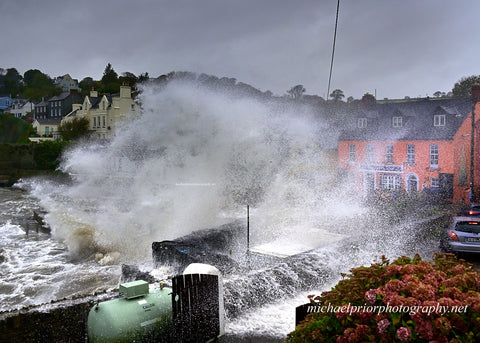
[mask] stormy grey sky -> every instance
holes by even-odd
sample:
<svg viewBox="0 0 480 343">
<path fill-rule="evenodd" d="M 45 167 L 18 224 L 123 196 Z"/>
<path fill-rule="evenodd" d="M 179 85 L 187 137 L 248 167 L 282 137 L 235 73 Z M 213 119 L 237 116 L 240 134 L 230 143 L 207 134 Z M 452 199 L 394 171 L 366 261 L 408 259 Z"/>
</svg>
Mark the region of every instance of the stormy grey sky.
<svg viewBox="0 0 480 343">
<path fill-rule="evenodd" d="M 0 67 L 6 68 L 15 67 L 22 74 L 29 69 L 38 69 L 52 77 L 68 74 L 80 80 L 87 76 L 100 79 L 107 63 L 111 63 L 117 74 L 128 71 L 137 75 L 146 71 L 152 78 L 173 71 L 189 71 L 233 78 L 264 91 L 269 90 L 281 96 L 294 85 L 303 84 L 308 94 L 326 95 L 332 48 L 337 0 L 81 0 L 0 0 L 0 29 L 3 39 Z M 331 90 L 341 88 L 345 95 L 360 98 L 367 91 L 380 99 L 433 95 L 437 91 L 448 92 L 461 77 L 480 74 L 480 0 L 341 0 Z"/>
</svg>

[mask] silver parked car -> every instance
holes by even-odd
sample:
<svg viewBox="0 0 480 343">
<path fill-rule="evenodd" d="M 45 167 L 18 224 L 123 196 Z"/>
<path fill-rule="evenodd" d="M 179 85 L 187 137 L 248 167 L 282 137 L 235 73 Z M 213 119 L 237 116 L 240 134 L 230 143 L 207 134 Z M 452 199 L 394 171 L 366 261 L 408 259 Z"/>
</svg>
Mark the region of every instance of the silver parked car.
<svg viewBox="0 0 480 343">
<path fill-rule="evenodd" d="M 443 250 L 456 253 L 480 253 L 480 217 L 459 216 L 453 218 L 449 227 L 442 233 L 440 245 Z"/>
</svg>

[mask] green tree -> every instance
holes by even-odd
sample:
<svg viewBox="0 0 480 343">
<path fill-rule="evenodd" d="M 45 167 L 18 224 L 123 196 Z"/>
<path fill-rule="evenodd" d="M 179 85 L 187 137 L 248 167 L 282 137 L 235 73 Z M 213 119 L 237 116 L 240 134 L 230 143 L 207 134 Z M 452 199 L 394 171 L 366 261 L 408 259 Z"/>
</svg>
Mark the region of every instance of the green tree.
<svg viewBox="0 0 480 343">
<path fill-rule="evenodd" d="M 40 70 L 36 69 L 30 69 L 24 73 L 23 80 L 25 85 L 27 86 L 31 86 L 34 78 L 37 74 L 42 74 L 42 72 Z"/>
<path fill-rule="evenodd" d="M 33 72 L 28 75 L 30 81 L 29 82 L 23 93 L 23 97 L 32 99 L 36 101 L 41 101 L 42 97 L 49 98 L 55 95 L 61 94 L 61 89 L 55 86 L 52 79 L 47 75 L 41 72 Z"/>
<path fill-rule="evenodd" d="M 37 165 L 37 169 L 51 170 L 55 170 L 58 166 L 60 162 L 60 158 L 63 151 L 68 146 L 68 142 L 57 139 L 58 140 L 52 141 L 44 141 L 40 143 L 34 145 L 34 159 Z"/>
<path fill-rule="evenodd" d="M 119 92 L 120 86 L 118 75 L 113 68 L 110 63 L 108 63 L 104 71 L 101 81 L 101 91 L 105 93 L 114 93 Z"/>
<path fill-rule="evenodd" d="M 64 141 L 71 141 L 76 140 L 87 135 L 89 130 L 89 122 L 87 118 L 75 118 L 72 120 L 68 120 L 63 121 L 61 125 L 59 126 L 58 131 Z"/>
<path fill-rule="evenodd" d="M 19 144 L 27 143 L 29 135 L 33 132 L 32 126 L 24 120 L 15 117 L 11 114 L 7 113 L 0 113 L 0 143 L 4 143 Z"/>
<path fill-rule="evenodd" d="M 96 81 L 91 77 L 85 77 L 79 82 L 79 86 L 81 90 L 82 95 L 89 95 L 91 90 L 97 90 L 101 89 L 101 81 Z"/>
<path fill-rule="evenodd" d="M 149 76 L 148 72 L 147 72 L 140 74 L 138 78 L 138 82 L 140 83 L 143 82 L 148 81 L 150 77 Z"/>
<path fill-rule="evenodd" d="M 474 83 L 480 83 L 480 75 L 473 75 L 468 77 L 463 77 L 455 83 L 455 84 L 452 90 L 452 93 L 454 97 L 470 97 L 471 95 L 471 89 Z"/>
<path fill-rule="evenodd" d="M 138 79 L 136 75 L 130 72 L 124 72 L 123 71 L 122 76 L 119 77 L 119 82 L 121 85 L 125 84 L 131 86 L 131 87 L 135 87 L 135 86 L 138 81 Z"/>
<path fill-rule="evenodd" d="M 4 93 L 9 94 L 13 97 L 15 97 L 23 91 L 23 86 L 21 82 L 23 78 L 18 72 L 17 69 L 13 68 L 8 68 L 3 76 L 3 86 L 4 87 L 0 88 L 0 93 Z"/>
<path fill-rule="evenodd" d="M 286 92 L 295 100 L 299 100 L 302 96 L 303 94 L 306 90 L 303 85 L 296 85 Z"/>
<path fill-rule="evenodd" d="M 335 101 L 341 101 L 345 96 L 342 90 L 338 89 L 335 89 L 329 96 Z"/>
</svg>

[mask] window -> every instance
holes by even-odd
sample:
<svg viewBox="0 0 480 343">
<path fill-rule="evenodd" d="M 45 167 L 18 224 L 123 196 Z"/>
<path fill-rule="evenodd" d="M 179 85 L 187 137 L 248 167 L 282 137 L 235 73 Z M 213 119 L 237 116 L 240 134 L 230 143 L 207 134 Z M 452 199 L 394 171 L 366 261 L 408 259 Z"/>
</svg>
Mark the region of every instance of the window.
<svg viewBox="0 0 480 343">
<path fill-rule="evenodd" d="M 412 144 L 408 144 L 407 147 L 407 164 L 415 164 L 415 145 Z"/>
<path fill-rule="evenodd" d="M 382 190 L 398 190 L 400 189 L 401 181 L 400 175 L 394 174 L 381 174 L 380 177 L 380 186 Z"/>
<path fill-rule="evenodd" d="M 357 127 L 360 128 L 366 128 L 367 126 L 367 119 L 365 118 L 358 118 L 357 123 Z"/>
<path fill-rule="evenodd" d="M 445 115 L 434 115 L 434 126 L 436 127 L 441 126 L 445 126 Z"/>
<path fill-rule="evenodd" d="M 104 116 L 102 118 L 103 120 L 102 125 L 104 129 L 106 125 L 106 117 Z"/>
<path fill-rule="evenodd" d="M 372 163 L 373 161 L 373 146 L 372 144 L 368 144 L 367 147 L 366 155 L 366 159 L 368 163 Z"/>
<path fill-rule="evenodd" d="M 387 145 L 386 148 L 386 163 L 389 164 L 393 163 L 393 145 Z"/>
<path fill-rule="evenodd" d="M 349 147 L 349 162 L 355 162 L 355 144 L 350 144 Z"/>
<path fill-rule="evenodd" d="M 439 149 L 437 144 L 431 144 L 430 147 L 430 168 L 438 168 L 439 153 Z"/>
<path fill-rule="evenodd" d="M 432 177 L 431 180 L 431 188 L 439 188 L 440 186 L 439 178 L 436 178 Z"/>
<path fill-rule="evenodd" d="M 96 117 L 93 117 L 93 128 L 97 127 L 96 126 Z"/>
<path fill-rule="evenodd" d="M 392 120 L 392 126 L 395 127 L 402 127 L 402 117 L 393 117 Z"/>
</svg>

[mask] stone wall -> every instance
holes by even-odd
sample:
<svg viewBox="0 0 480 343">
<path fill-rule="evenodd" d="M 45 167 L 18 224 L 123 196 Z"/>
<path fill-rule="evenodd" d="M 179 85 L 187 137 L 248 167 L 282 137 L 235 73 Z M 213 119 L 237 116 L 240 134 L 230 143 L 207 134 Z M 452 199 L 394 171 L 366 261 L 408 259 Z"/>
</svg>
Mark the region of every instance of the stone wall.
<svg viewBox="0 0 480 343">
<path fill-rule="evenodd" d="M 82 298 L 74 300 L 63 300 L 57 302 L 9 312 L 0 313 L 0 341 L 5 342 L 87 342 L 86 326 L 89 311 L 93 304 L 90 300 L 101 301 L 113 298 L 115 295 L 110 293 L 106 293 L 89 298 Z"/>
</svg>

